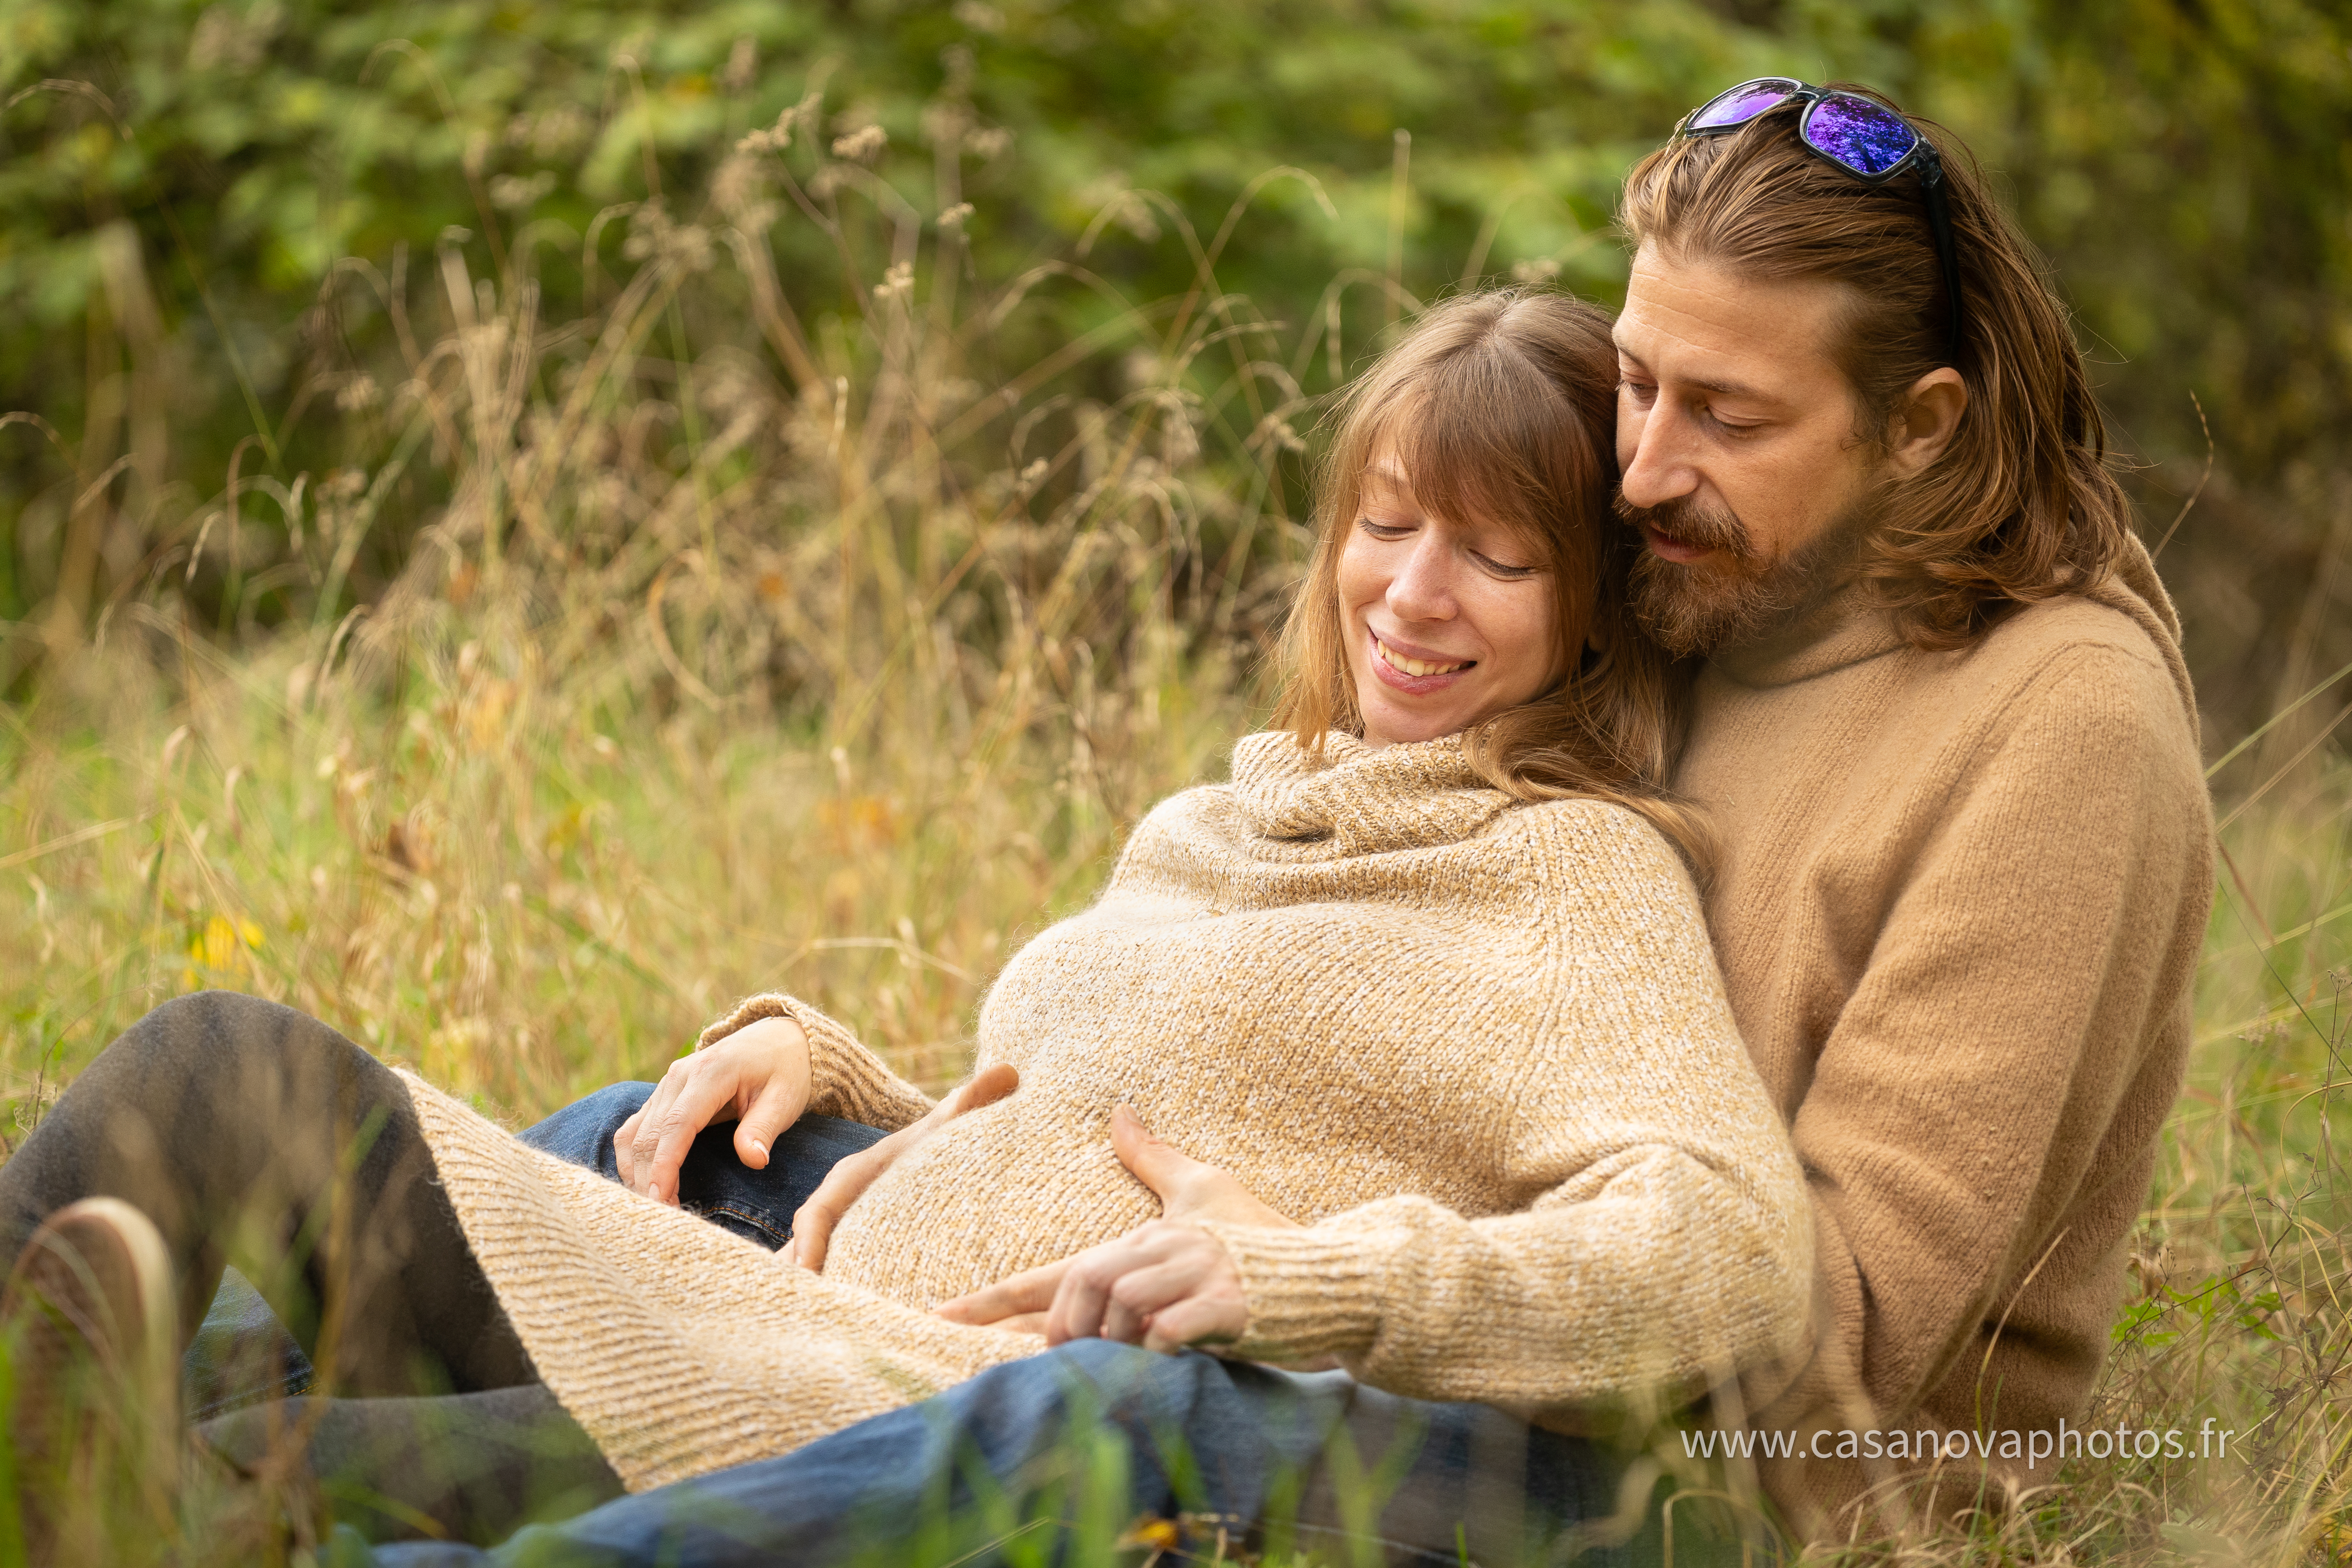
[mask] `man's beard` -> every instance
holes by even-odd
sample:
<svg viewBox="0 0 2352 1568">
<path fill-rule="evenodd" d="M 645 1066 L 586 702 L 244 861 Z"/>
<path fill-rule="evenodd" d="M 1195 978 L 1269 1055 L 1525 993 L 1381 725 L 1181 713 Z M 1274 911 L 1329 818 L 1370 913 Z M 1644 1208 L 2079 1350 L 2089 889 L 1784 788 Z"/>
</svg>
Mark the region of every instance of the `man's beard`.
<svg viewBox="0 0 2352 1568">
<path fill-rule="evenodd" d="M 1821 604 L 1839 584 L 1856 554 L 1872 506 L 1868 501 L 1833 519 L 1819 537 L 1778 561 L 1765 559 L 1738 519 L 1727 510 L 1706 510 L 1685 496 L 1653 508 L 1633 507 L 1620 494 L 1612 503 L 1618 515 L 1631 526 L 1646 527 L 1683 543 L 1714 550 L 1714 558 L 1689 565 L 1670 562 L 1643 547 L 1629 575 L 1629 607 L 1638 626 L 1654 642 L 1676 657 L 1703 656 L 1754 640 Z"/>
</svg>

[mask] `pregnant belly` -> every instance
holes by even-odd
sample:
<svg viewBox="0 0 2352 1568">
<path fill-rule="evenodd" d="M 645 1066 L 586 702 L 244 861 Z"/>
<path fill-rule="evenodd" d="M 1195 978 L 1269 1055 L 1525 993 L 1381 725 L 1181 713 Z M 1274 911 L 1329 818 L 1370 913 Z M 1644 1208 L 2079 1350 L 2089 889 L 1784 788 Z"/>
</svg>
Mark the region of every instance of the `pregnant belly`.
<svg viewBox="0 0 2352 1568">
<path fill-rule="evenodd" d="M 924 1309 L 1117 1237 L 1159 1215 L 1160 1201 L 1118 1163 L 1103 1132 L 1042 1103 L 1010 1101 L 952 1121 L 898 1161 L 841 1219 L 828 1250 L 824 1274 Z"/>
</svg>

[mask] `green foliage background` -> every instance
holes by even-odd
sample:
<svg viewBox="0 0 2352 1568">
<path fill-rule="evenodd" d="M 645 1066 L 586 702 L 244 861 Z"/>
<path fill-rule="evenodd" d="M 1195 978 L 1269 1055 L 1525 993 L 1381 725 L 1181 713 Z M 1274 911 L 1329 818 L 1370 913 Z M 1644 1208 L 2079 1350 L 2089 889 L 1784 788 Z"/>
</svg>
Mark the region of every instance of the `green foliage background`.
<svg viewBox="0 0 2352 1568">
<path fill-rule="evenodd" d="M 240 440 L 242 472 L 322 472 L 381 435 L 349 418 L 357 372 L 394 379 L 393 322 L 355 289 L 322 289 L 346 257 L 391 273 L 406 294 L 434 292 L 436 246 L 458 245 L 475 279 L 535 272 L 554 321 L 631 268 L 614 207 L 664 193 L 698 201 L 720 153 L 822 83 L 827 138 L 875 123 L 890 138 L 877 170 L 929 216 L 970 199 L 972 271 L 998 279 L 1097 230 L 1086 261 L 1112 291 L 1144 300 L 1181 291 L 1192 269 L 1174 215 L 1210 233 L 1255 176 L 1289 164 L 1315 177 L 1266 184 L 1218 279 L 1292 321 L 1339 286 L 1345 352 L 1311 367 L 1325 385 L 1383 321 L 1398 130 L 1412 133 L 1400 278 L 1415 296 L 1530 264 L 1613 303 L 1624 267 L 1606 224 L 1622 172 L 1696 100 L 1763 70 L 1872 82 L 1961 132 L 2004 180 L 2072 301 L 2157 535 L 2207 461 L 2209 416 L 2215 478 L 2165 562 L 2183 593 L 2205 697 L 2225 733 L 2309 679 L 2259 650 L 2265 624 L 2300 622 L 2314 661 L 2337 654 L 2352 463 L 2339 454 L 2352 395 L 2352 33 L 2340 8 L 2309 0 L 844 0 L 696 5 L 488 0 L 383 5 L 343 0 L 0 0 L 0 405 L 45 415 L 69 455 L 25 428 L 0 434 L 0 619 L 23 620 L 60 591 L 95 605 L 223 483 Z M 803 223 L 773 231 L 786 298 L 820 342 L 858 309 L 825 237 Z M 65 562 L 74 499 L 104 478 L 145 532 L 105 541 L 85 585 Z M 1043 351 L 1116 310 L 1105 294 L 1075 288 L 1027 319 Z M 416 494 L 357 565 L 355 595 L 390 573 L 436 498 Z M 744 316 L 708 310 L 671 324 L 679 361 L 716 341 L 760 342 Z M 121 389 L 161 379 L 171 406 L 142 408 Z M 870 281 L 889 258 L 851 257 Z"/>
<path fill-rule="evenodd" d="M 2340 0 L 0 0 L 0 1152 L 117 1029 L 174 992 L 226 984 L 297 1005 L 483 1103 L 533 1116 L 613 1078 L 649 1075 L 745 989 L 782 984 L 845 1019 L 923 1082 L 955 1077 L 986 979 L 1031 931 L 1088 898 L 1129 824 L 1168 790 L 1207 774 L 1256 706 L 1249 654 L 1276 616 L 1302 545 L 1297 430 L 1409 304 L 1486 277 L 1547 277 L 1614 304 L 1625 269 L 1608 222 L 1623 170 L 1706 95 L 1764 71 L 1869 82 L 1961 133 L 1997 173 L 2073 304 L 2151 542 L 2186 614 L 2229 859 L 2198 984 L 2196 1050 L 2130 1258 L 2138 1284 L 2089 1422 L 2260 1432 L 2241 1469 L 2097 1462 L 1936 1562 L 2347 1561 L 2346 1180 L 2328 1127 L 2352 1022 L 2352 775 L 2330 739 L 2352 636 L 2352 26 Z M 236 1528 L 116 1520 L 125 1561 L 285 1562 L 305 1515 L 257 1493 Z"/>
</svg>

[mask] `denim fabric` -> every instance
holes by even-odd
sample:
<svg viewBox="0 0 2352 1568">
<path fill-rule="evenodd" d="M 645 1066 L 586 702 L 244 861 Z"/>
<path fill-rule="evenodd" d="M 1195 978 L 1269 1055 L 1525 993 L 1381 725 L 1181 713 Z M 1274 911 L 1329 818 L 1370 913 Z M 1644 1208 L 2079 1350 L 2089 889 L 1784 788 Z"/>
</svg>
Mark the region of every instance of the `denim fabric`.
<svg viewBox="0 0 2352 1568">
<path fill-rule="evenodd" d="M 190 1421 L 201 1421 L 269 1397 L 299 1395 L 310 1388 L 314 1372 L 309 1358 L 253 1286 L 234 1268 L 228 1268 L 183 1359 L 183 1410 Z"/>
<path fill-rule="evenodd" d="M 678 1195 L 680 1205 L 772 1251 L 781 1248 L 790 1234 L 792 1217 L 837 1160 L 870 1146 L 886 1135 L 877 1130 L 831 1116 L 804 1115 L 774 1141 L 768 1167 L 755 1172 L 742 1164 L 732 1145 L 736 1121 L 714 1122 L 698 1134 L 680 1169 Z M 622 1124 L 646 1102 L 657 1086 L 646 1082 L 621 1082 L 576 1101 L 518 1135 L 523 1142 L 618 1181 L 617 1158 L 614 1139 Z"/>
<path fill-rule="evenodd" d="M 1335 1374 L 1296 1375 L 1192 1352 L 1171 1357 L 1098 1340 L 998 1367 L 924 1403 L 863 1422 L 787 1455 L 615 1500 L 559 1523 L 531 1525 L 494 1549 L 416 1542 L 369 1549 L 354 1534 L 339 1537 L 331 1563 L 383 1568 L 670 1564 L 679 1568 L 887 1562 L 1110 1561 L 1113 1540 L 1141 1515 L 1179 1520 L 1205 1558 L 1221 1526 L 1234 1543 L 1318 1548 L 1329 1555 L 1412 1563 L 1576 1562 L 1614 1567 L 1634 1560 L 1626 1547 L 1595 1545 L 1580 1559 L 1562 1528 L 1611 1514 L 1622 1468 L 1589 1443 L 1531 1430 L 1484 1405 L 1403 1401 Z"/>
</svg>

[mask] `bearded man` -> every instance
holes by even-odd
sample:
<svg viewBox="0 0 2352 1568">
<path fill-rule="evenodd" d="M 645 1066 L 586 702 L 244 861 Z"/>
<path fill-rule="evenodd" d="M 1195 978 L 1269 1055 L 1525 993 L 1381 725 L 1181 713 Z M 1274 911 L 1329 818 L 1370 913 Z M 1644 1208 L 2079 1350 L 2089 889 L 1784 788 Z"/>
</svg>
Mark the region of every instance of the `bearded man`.
<svg viewBox="0 0 2352 1568">
<path fill-rule="evenodd" d="M 1702 659 L 1678 781 L 1722 837 L 1707 913 L 1744 1041 L 1788 1120 L 1811 1185 L 1818 1234 L 1816 1343 L 1810 1362 L 1746 1380 L 1751 1426 L 1797 1450 L 1762 1462 L 1767 1489 L 1803 1535 L 1883 1529 L 1925 1500 L 1922 1431 L 1934 1433 L 1940 1507 L 2053 1479 L 2049 1433 L 2081 1417 L 2121 1298 L 2125 1253 L 2190 1040 L 2190 986 L 2212 889 L 2212 829 L 2178 623 L 2105 462 L 2103 425 L 2061 305 L 1970 160 L 1870 99 L 1768 79 L 1722 94 L 1630 175 L 1620 222 L 1635 253 L 1619 342 L 1621 513 L 1645 542 L 1632 588 L 1640 621 L 1668 649 Z"/>
</svg>

